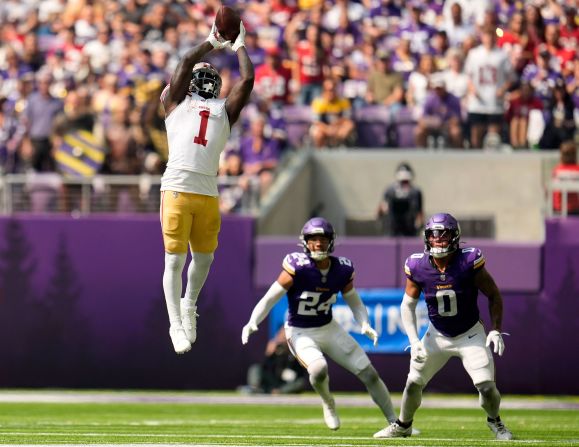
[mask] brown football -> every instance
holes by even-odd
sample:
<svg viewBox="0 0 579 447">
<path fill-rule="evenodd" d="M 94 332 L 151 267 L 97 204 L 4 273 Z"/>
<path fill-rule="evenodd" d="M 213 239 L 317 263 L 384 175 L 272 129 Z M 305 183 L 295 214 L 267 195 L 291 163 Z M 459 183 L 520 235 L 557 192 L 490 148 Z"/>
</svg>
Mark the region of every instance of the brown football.
<svg viewBox="0 0 579 447">
<path fill-rule="evenodd" d="M 215 20 L 215 24 L 218 31 L 223 38 L 232 42 L 233 43 L 239 34 L 240 30 L 240 25 L 241 19 L 239 14 L 233 9 L 227 6 L 221 6 L 218 11 Z"/>
</svg>

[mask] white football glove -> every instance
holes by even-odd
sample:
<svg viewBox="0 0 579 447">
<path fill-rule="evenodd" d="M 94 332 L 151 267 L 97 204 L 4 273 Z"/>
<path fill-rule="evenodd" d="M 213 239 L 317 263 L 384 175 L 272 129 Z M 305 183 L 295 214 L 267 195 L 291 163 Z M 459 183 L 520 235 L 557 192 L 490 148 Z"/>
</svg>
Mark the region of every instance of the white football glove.
<svg viewBox="0 0 579 447">
<path fill-rule="evenodd" d="M 227 40 L 227 41 L 220 35 L 216 27 L 215 23 L 213 23 L 210 33 L 206 40 L 208 42 L 212 45 L 214 49 L 222 49 L 226 47 L 231 47 L 231 42 Z"/>
<path fill-rule="evenodd" d="M 238 48 L 245 47 L 245 43 L 244 38 L 245 40 L 246 31 L 242 21 L 240 23 L 240 31 L 234 43 L 232 44 L 231 49 L 235 52 L 237 52 Z"/>
<path fill-rule="evenodd" d="M 487 336 L 486 343 L 487 348 L 493 343 L 493 352 L 501 357 L 503 353 L 505 348 L 504 340 L 501 333 L 496 330 L 491 330 Z"/>
<path fill-rule="evenodd" d="M 243 345 L 247 344 L 249 339 L 250 335 L 259 330 L 256 324 L 252 322 L 249 322 L 243 327 L 242 332 L 241 338 L 242 342 Z"/>
<path fill-rule="evenodd" d="M 370 326 L 368 322 L 364 322 L 361 327 L 361 333 L 366 336 L 373 341 L 373 345 L 376 346 L 378 339 L 378 333 Z"/>
<path fill-rule="evenodd" d="M 427 357 L 427 354 L 423 344 L 422 341 L 418 340 L 414 342 L 410 345 L 411 351 L 411 359 L 417 362 L 418 363 L 424 363 Z"/>
</svg>

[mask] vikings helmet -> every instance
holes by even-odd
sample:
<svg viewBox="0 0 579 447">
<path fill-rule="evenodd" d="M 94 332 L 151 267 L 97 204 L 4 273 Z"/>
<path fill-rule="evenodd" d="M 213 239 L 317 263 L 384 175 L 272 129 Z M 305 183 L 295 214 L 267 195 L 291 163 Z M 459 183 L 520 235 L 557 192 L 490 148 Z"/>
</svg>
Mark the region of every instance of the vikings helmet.
<svg viewBox="0 0 579 447">
<path fill-rule="evenodd" d="M 326 259 L 333 250 L 334 248 L 334 243 L 336 236 L 334 229 L 330 222 L 323 218 L 316 217 L 307 221 L 304 225 L 301 232 L 300 239 L 302 245 L 305 253 L 306 253 L 315 261 L 320 261 Z M 310 237 L 320 235 L 327 237 L 329 239 L 329 243 L 327 251 L 321 252 L 317 251 L 312 253 L 307 246 L 307 241 Z"/>
<path fill-rule="evenodd" d="M 452 253 L 458 249 L 461 232 L 459 223 L 453 216 L 447 213 L 439 213 L 430 217 L 425 226 L 424 233 L 425 252 L 436 258 L 442 258 Z M 432 247 L 429 242 L 430 236 L 439 237 L 445 234 L 450 234 L 450 239 L 448 247 Z"/>
<path fill-rule="evenodd" d="M 220 75 L 212 65 L 206 62 L 199 62 L 193 68 L 192 73 L 192 77 L 189 88 L 189 91 L 198 95 L 206 99 L 211 99 L 218 98 L 221 90 L 222 82 Z"/>
</svg>

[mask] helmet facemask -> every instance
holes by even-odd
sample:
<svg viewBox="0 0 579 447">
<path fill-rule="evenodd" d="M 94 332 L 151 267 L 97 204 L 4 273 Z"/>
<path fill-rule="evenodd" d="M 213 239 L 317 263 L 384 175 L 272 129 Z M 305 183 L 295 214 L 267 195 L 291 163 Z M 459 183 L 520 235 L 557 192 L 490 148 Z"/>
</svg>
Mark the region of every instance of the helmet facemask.
<svg viewBox="0 0 579 447">
<path fill-rule="evenodd" d="M 306 254 L 315 261 L 319 262 L 324 260 L 333 252 L 335 239 L 335 233 L 331 224 L 323 218 L 312 218 L 304 226 L 301 233 L 300 238 L 301 243 Z M 308 239 L 315 236 L 323 236 L 329 239 L 328 247 L 326 251 L 311 251 L 308 245 Z"/>
<path fill-rule="evenodd" d="M 461 231 L 457 220 L 449 214 L 438 214 L 431 217 L 425 225 L 424 235 L 425 251 L 435 258 L 442 258 L 447 256 L 456 251 L 459 247 Z M 445 247 L 433 247 L 430 240 L 433 237 L 443 241 L 447 241 L 448 245 Z"/>
<path fill-rule="evenodd" d="M 429 251 L 431 255 L 435 258 L 441 258 L 446 256 L 455 251 L 458 247 L 458 242 L 454 242 L 459 238 L 455 235 L 455 231 L 447 229 L 442 230 L 438 230 L 428 230 L 425 236 L 428 240 Z M 448 245 L 445 247 L 437 247 L 433 246 L 430 240 L 432 237 L 437 238 L 440 240 L 447 241 Z"/>
<path fill-rule="evenodd" d="M 195 65 L 192 72 L 192 77 L 189 88 L 189 91 L 198 95 L 206 99 L 214 99 L 219 97 L 222 84 L 222 81 L 220 76 L 216 69 L 210 64 L 205 62 L 202 62 Z"/>
<path fill-rule="evenodd" d="M 321 235 L 329 239 L 328 248 L 326 251 L 312 251 L 308 246 L 308 240 L 314 236 L 310 234 L 310 236 L 303 238 L 304 251 L 315 261 L 322 261 L 326 259 L 329 255 L 333 249 L 333 240 L 326 235 Z"/>
</svg>

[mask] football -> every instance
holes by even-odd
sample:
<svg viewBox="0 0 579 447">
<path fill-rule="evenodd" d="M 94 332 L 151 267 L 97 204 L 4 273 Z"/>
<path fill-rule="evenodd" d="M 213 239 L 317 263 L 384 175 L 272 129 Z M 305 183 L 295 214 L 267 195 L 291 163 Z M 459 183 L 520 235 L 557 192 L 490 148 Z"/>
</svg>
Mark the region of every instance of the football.
<svg viewBox="0 0 579 447">
<path fill-rule="evenodd" d="M 218 32 L 225 40 L 229 40 L 233 43 L 239 34 L 241 18 L 239 14 L 233 8 L 226 6 L 221 6 L 216 14 L 215 23 Z"/>
</svg>

